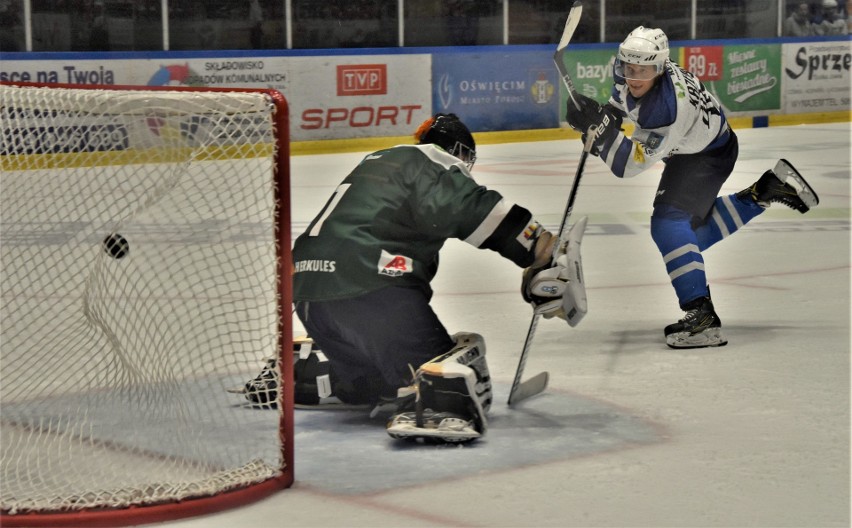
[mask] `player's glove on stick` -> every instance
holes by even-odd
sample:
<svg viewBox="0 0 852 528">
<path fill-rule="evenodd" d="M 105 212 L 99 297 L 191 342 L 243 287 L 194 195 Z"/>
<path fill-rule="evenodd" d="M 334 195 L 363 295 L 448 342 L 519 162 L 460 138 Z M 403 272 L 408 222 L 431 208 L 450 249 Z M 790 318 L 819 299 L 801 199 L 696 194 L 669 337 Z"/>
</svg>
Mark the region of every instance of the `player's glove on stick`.
<svg viewBox="0 0 852 528">
<path fill-rule="evenodd" d="M 598 157 L 601 151 L 608 148 L 616 139 L 621 129 L 623 119 L 620 112 L 610 104 L 601 105 L 591 98 L 578 94 L 573 94 L 577 104 L 569 98 L 567 105 L 566 118 L 569 125 L 575 130 L 581 132 L 584 145 L 586 140 L 586 135 L 590 127 L 596 126 L 596 138 L 591 153 Z"/>
</svg>

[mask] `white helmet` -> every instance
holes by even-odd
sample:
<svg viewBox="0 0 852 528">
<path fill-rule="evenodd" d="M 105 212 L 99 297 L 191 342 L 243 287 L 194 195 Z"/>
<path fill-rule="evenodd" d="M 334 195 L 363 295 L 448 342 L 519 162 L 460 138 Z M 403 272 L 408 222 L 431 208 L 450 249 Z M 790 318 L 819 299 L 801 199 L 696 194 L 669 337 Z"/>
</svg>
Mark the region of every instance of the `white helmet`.
<svg viewBox="0 0 852 528">
<path fill-rule="evenodd" d="M 661 73 L 669 56 L 668 38 L 662 30 L 657 28 L 646 28 L 639 26 L 629 34 L 619 47 L 615 66 L 617 75 L 630 79 L 648 80 Z M 639 70 L 645 72 L 631 77 L 630 71 L 624 71 L 624 64 L 644 66 L 653 66 L 653 69 L 644 68 Z"/>
</svg>

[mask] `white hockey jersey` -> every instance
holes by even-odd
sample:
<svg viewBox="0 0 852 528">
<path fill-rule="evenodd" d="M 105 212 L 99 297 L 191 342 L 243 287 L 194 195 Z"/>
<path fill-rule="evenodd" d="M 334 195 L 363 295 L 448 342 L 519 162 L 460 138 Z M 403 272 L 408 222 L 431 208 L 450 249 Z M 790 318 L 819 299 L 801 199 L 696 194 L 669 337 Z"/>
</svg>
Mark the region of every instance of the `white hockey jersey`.
<svg viewBox="0 0 852 528">
<path fill-rule="evenodd" d="M 721 106 L 715 96 L 708 91 L 696 77 L 673 62 L 667 61 L 664 71 L 651 90 L 638 100 L 629 94 L 628 87 L 622 78 L 616 78 L 609 103 L 624 113 L 635 125 L 635 130 L 629 139 L 621 132 L 609 147 L 601 150 L 600 155 L 617 177 L 632 177 L 642 172 L 656 163 L 678 154 L 690 154 L 711 150 L 725 144 L 728 138 L 728 125 Z"/>
</svg>

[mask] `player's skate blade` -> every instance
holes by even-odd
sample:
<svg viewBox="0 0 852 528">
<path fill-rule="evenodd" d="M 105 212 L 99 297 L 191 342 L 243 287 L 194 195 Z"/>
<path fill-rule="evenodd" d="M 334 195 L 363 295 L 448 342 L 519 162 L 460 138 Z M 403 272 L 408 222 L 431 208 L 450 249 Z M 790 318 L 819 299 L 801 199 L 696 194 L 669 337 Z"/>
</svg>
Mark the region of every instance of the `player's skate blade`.
<svg viewBox="0 0 852 528">
<path fill-rule="evenodd" d="M 417 412 L 407 412 L 398 414 L 393 417 L 387 427 L 387 432 L 392 438 L 432 443 L 460 443 L 469 442 L 480 437 L 480 433 L 475 430 L 473 422 L 450 413 L 435 413 L 428 409 L 423 412 L 422 427 L 417 426 Z"/>
<path fill-rule="evenodd" d="M 780 159 L 776 164 L 773 171 L 778 178 L 783 182 L 793 187 L 796 191 L 799 197 L 809 209 L 815 207 L 819 202 L 819 198 L 813 189 L 795 168 L 786 159 Z M 799 210 L 803 213 L 807 212 Z"/>
<path fill-rule="evenodd" d="M 666 338 L 667 345 L 671 348 L 680 349 L 699 348 L 725 346 L 728 342 L 722 335 L 721 328 L 715 327 L 711 327 L 697 333 L 693 334 L 687 331 L 681 332 L 675 332 L 667 335 Z"/>
<path fill-rule="evenodd" d="M 690 301 L 681 307 L 687 312 L 684 317 L 677 322 L 668 326 L 664 329 L 667 345 L 672 348 L 697 348 L 723 346 L 728 342 L 722 335 L 721 327 L 722 323 L 714 309 L 712 301 L 709 296 L 703 296 Z"/>
</svg>

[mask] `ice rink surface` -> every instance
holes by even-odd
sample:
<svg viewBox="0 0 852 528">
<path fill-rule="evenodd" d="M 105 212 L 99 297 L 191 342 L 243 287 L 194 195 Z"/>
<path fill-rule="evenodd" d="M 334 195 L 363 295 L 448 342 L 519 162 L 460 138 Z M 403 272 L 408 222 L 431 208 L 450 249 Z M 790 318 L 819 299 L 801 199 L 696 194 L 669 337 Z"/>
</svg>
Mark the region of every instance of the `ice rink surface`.
<svg viewBox="0 0 852 528">
<path fill-rule="evenodd" d="M 491 430 L 483 440 L 465 447 L 401 446 L 360 413 L 296 411 L 295 486 L 247 508 L 162 525 L 181 528 L 252 527 L 640 527 L 850 527 L 850 165 L 850 123 L 740 129 L 740 158 L 722 193 L 731 194 L 748 186 L 780 158 L 788 159 L 816 189 L 821 204 L 804 216 L 777 204 L 729 238 L 703 253 L 715 302 L 729 345 L 713 349 L 671 350 L 664 343 L 662 328 L 682 316 L 659 254 L 648 232 L 651 206 L 662 165 L 627 181 L 614 177 L 599 159 L 589 159 L 571 218 L 590 217 L 582 251 L 590 312 L 577 328 L 546 319 L 539 325 L 524 377 L 548 370 L 552 379 L 546 393 L 509 410 L 505 402 L 532 312 L 519 296 L 520 269 L 495 254 L 452 240 L 443 249 L 432 305 L 450 332 L 474 331 L 484 335 L 496 396 Z M 581 150 L 579 139 L 479 146 L 474 178 L 532 211 L 539 220 L 554 229 L 561 217 Z M 301 233 L 342 178 L 365 154 L 359 153 L 292 157 L 293 235 Z"/>
</svg>

